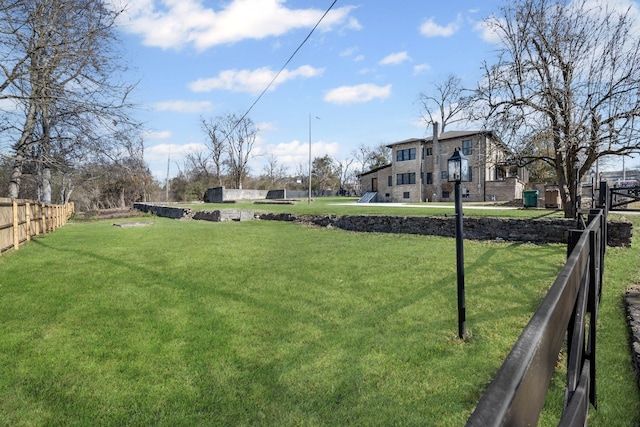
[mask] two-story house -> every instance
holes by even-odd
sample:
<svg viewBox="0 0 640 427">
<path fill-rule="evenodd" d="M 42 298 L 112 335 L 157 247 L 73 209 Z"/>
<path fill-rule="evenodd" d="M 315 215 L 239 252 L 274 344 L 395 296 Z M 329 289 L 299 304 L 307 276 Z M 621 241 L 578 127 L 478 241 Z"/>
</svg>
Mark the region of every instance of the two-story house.
<svg viewBox="0 0 640 427">
<path fill-rule="evenodd" d="M 454 197 L 454 183 L 448 182 L 447 169 L 447 161 L 457 147 L 469 160 L 469 171 L 470 181 L 462 184 L 463 197 L 469 201 L 510 201 L 522 198 L 522 192 L 528 180 L 528 170 L 514 164 L 511 150 L 491 131 L 449 131 L 438 135 L 437 126 L 434 126 L 434 136 L 426 138 L 412 138 L 388 145 L 392 150 L 392 163 L 359 175 L 362 192 L 377 192 L 376 196 L 371 201 L 392 202 L 452 201 Z"/>
</svg>

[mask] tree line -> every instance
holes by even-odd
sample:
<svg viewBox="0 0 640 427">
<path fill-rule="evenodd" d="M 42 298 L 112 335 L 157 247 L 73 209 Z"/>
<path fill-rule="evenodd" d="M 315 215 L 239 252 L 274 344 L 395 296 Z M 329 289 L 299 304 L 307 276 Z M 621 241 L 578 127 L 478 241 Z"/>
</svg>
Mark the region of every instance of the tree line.
<svg viewBox="0 0 640 427">
<path fill-rule="evenodd" d="M 309 191 L 309 166 L 299 163 L 293 171 L 284 166 L 275 155 L 269 154 L 265 157 L 263 169 L 259 172 L 252 172 L 249 167 L 249 161 L 255 157 L 254 144 L 259 130 L 250 118 L 229 113 L 225 115 L 199 119 L 204 141 L 204 149 L 187 154 L 181 164 L 178 164 L 178 173 L 168 184 L 169 190 L 164 197 L 171 201 L 184 201 L 201 200 L 207 189 L 213 187 L 224 186 L 228 188 L 277 189 L 285 188 L 289 190 Z M 313 158 L 311 166 L 311 189 L 313 194 L 357 194 L 358 174 L 390 162 L 391 150 L 384 143 L 372 148 L 363 143 L 345 159 L 337 159 L 327 155 Z"/>
<path fill-rule="evenodd" d="M 0 144 L 9 147 L 9 152 L 0 159 L 0 179 L 8 197 L 36 199 L 40 201 L 65 203 L 78 195 L 88 205 L 98 207 L 122 205 L 133 199 L 144 198 L 151 181 L 149 170 L 143 160 L 143 145 L 139 123 L 132 117 L 133 106 L 128 98 L 136 85 L 123 80 L 126 65 L 119 50 L 115 28 L 116 22 L 122 11 L 113 10 L 107 3 L 99 0 L 0 0 L 0 99 L 2 107 L 0 117 Z"/>
</svg>

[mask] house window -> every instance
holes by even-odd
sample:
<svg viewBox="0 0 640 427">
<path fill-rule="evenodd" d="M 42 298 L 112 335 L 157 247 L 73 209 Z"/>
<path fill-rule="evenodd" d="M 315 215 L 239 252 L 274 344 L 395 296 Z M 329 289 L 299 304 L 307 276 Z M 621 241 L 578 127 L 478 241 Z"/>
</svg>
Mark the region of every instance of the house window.
<svg viewBox="0 0 640 427">
<path fill-rule="evenodd" d="M 450 192 L 445 190 L 443 190 L 442 193 L 442 198 L 449 198 L 450 196 Z"/>
<path fill-rule="evenodd" d="M 445 169 L 445 171 L 441 171 L 441 179 L 443 180 L 447 180 L 448 178 L 448 173 Z"/>
<path fill-rule="evenodd" d="M 410 197 L 410 192 L 403 192 L 403 198 L 405 199 L 409 199 Z"/>
<path fill-rule="evenodd" d="M 396 153 L 396 158 L 398 162 L 402 161 L 415 160 L 416 158 L 416 148 L 412 148 L 408 149 L 398 150 Z"/>
<path fill-rule="evenodd" d="M 392 183 L 392 176 L 390 176 L 392 175 L 388 176 L 388 185 L 390 188 L 393 184 Z"/>
<path fill-rule="evenodd" d="M 465 155 L 471 155 L 472 153 L 472 140 L 463 140 L 462 143 L 462 153 Z"/>
<path fill-rule="evenodd" d="M 428 147 L 424 150 L 426 150 L 426 156 L 431 156 L 432 154 L 432 147 Z"/>
<path fill-rule="evenodd" d="M 470 165 L 468 168 L 468 178 L 469 182 L 472 182 L 473 181 L 473 177 L 472 173 L 473 169 Z"/>
<path fill-rule="evenodd" d="M 433 174 L 431 172 L 427 172 L 426 180 L 426 184 L 433 184 Z"/>
<path fill-rule="evenodd" d="M 396 183 L 398 185 L 404 185 L 415 184 L 416 182 L 416 174 L 414 173 L 405 173 L 401 174 L 397 174 L 397 178 Z"/>
</svg>

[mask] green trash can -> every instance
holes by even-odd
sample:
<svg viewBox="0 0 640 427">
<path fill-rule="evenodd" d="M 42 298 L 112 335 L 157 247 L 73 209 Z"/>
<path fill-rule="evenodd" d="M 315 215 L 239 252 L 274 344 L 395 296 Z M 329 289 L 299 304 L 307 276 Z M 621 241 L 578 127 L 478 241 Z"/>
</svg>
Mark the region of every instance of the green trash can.
<svg viewBox="0 0 640 427">
<path fill-rule="evenodd" d="M 526 190 L 524 191 L 523 192 L 523 201 L 524 207 L 537 207 L 538 191 L 539 190 Z"/>
</svg>

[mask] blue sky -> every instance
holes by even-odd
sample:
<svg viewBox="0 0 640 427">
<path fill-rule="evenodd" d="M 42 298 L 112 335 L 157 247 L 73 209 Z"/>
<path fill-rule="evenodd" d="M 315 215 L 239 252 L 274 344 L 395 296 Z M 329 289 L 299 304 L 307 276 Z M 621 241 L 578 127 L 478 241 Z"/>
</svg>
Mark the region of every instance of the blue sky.
<svg viewBox="0 0 640 427">
<path fill-rule="evenodd" d="M 250 162 L 251 175 L 260 175 L 267 155 L 273 154 L 294 175 L 297 165 L 307 165 L 310 126 L 313 158 L 327 154 L 339 160 L 347 158 L 360 145 L 374 146 L 432 133 L 420 121 L 421 111 L 417 95 L 453 73 L 460 77 L 464 86 L 473 87 L 480 77 L 482 60 L 492 61 L 495 47 L 481 25 L 482 20 L 498 10 L 502 0 L 451 0 L 446 2 L 369 0 L 365 1 L 338 0 L 331 11 L 289 64 L 278 80 L 248 114 L 260 131 L 254 150 L 258 156 Z M 203 149 L 204 136 L 199 125 L 199 119 L 235 113 L 241 115 L 247 110 L 329 7 L 333 0 L 134 0 L 120 22 L 121 39 L 132 69 L 131 78 L 141 80 L 133 99 L 140 107 L 138 118 L 145 123 L 145 158 L 155 176 L 162 181 L 166 177 L 167 157 L 171 157 L 171 177 L 176 174 L 185 153 Z"/>
</svg>

